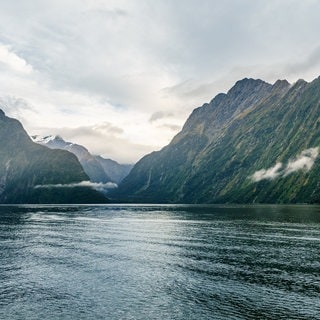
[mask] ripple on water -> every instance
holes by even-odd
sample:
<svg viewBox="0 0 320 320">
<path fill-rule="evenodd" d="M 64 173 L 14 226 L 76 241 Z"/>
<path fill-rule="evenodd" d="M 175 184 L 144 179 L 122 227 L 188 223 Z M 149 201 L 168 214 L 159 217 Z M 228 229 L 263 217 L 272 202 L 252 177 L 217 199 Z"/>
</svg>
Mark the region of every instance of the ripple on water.
<svg viewBox="0 0 320 320">
<path fill-rule="evenodd" d="M 320 314 L 319 296 L 320 292 L 320 230 L 319 207 L 303 208 L 303 218 L 297 208 L 269 207 L 228 208 L 185 206 L 108 206 L 104 207 L 76 206 L 59 207 L 53 206 L 10 207 L 0 210 L 1 263 L 0 268 L 0 318 L 9 319 L 199 319 L 318 319 Z"/>
</svg>

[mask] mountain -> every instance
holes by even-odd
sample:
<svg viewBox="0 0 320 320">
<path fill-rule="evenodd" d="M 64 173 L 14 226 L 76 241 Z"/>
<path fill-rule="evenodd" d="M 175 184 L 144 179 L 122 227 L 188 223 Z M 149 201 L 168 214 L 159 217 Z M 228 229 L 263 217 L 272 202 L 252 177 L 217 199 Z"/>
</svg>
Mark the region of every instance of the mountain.
<svg viewBox="0 0 320 320">
<path fill-rule="evenodd" d="M 40 144 L 44 145 L 52 149 L 57 149 L 66 150 L 72 153 L 77 157 L 83 168 L 85 172 L 89 177 L 92 182 L 98 182 L 105 183 L 113 181 L 106 173 L 99 162 L 92 156 L 86 148 L 80 145 L 69 142 L 64 141 L 60 136 L 48 136 L 44 137 L 38 136 L 32 136 L 33 141 Z"/>
<path fill-rule="evenodd" d="M 320 142 L 320 77 L 310 83 L 300 80 L 291 86 L 286 80 L 278 80 L 273 86 L 261 80 L 245 79 L 237 82 L 226 94 L 219 94 L 210 102 L 194 110 L 186 122 L 181 132 L 176 135 L 168 146 L 157 152 L 153 152 L 140 160 L 114 193 L 113 197 L 127 201 L 138 202 L 215 203 L 320 203 L 320 162 L 318 158 Z"/>
<path fill-rule="evenodd" d="M 133 167 L 133 165 L 129 164 L 119 164 L 119 163 L 115 161 L 110 159 L 106 159 L 100 156 L 94 156 L 96 160 L 100 163 L 103 169 L 108 176 L 110 176 L 111 180 L 112 181 L 118 184 L 127 176 Z"/>
<path fill-rule="evenodd" d="M 81 182 L 89 179 L 83 170 L 77 158 L 72 154 L 66 151 L 58 150 L 51 150 L 33 142 L 23 128 L 20 122 L 14 119 L 7 117 L 1 109 L 0 112 L 0 203 L 105 203 L 107 200 L 103 195 L 89 187 L 81 186 Z"/>
<path fill-rule="evenodd" d="M 43 137 L 41 136 L 35 135 L 31 137 L 33 140 L 35 142 L 48 147 L 52 149 L 59 149 L 66 150 L 76 155 L 82 166 L 84 170 L 89 177 L 91 182 L 100 182 L 102 183 L 113 182 L 117 184 L 121 182 L 125 176 L 127 176 L 131 169 L 132 169 L 133 165 L 126 165 L 120 164 L 113 160 L 109 159 L 105 159 L 100 156 L 95 156 L 90 153 L 85 147 L 71 142 L 67 142 L 59 136 L 53 136 L 51 135 Z"/>
</svg>

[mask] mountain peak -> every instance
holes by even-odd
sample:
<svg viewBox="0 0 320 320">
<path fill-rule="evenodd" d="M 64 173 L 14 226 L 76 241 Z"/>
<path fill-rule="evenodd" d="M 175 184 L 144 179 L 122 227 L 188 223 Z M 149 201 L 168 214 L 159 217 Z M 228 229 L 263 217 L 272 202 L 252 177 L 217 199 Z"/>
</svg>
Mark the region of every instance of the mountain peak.
<svg viewBox="0 0 320 320">
<path fill-rule="evenodd" d="M 0 118 L 6 117 L 5 116 L 5 114 L 3 110 L 1 108 L 0 111 Z"/>
<path fill-rule="evenodd" d="M 273 84 L 272 89 L 275 90 L 281 90 L 279 91 L 283 90 L 288 89 L 291 85 L 288 81 L 284 79 L 285 80 L 280 80 L 280 79 L 278 80 Z"/>
<path fill-rule="evenodd" d="M 61 136 L 57 135 L 49 135 L 45 136 L 37 135 L 32 135 L 31 137 L 33 141 L 34 142 L 42 144 L 47 144 L 47 143 L 56 141 L 57 142 L 61 142 L 65 143 L 65 141 Z"/>
<path fill-rule="evenodd" d="M 285 79 L 282 80 L 278 79 L 273 85 L 273 87 L 279 87 L 290 86 L 290 83 Z"/>
<path fill-rule="evenodd" d="M 294 84 L 294 86 L 299 87 L 308 83 L 308 82 L 303 79 L 298 79 Z"/>
<path fill-rule="evenodd" d="M 251 91 L 257 88 L 270 88 L 271 86 L 272 85 L 260 79 L 246 78 L 243 79 L 238 81 L 237 81 L 233 87 L 228 91 L 228 95 L 237 95 L 242 92 L 245 91 Z"/>
<path fill-rule="evenodd" d="M 99 156 L 94 156 L 89 152 L 87 148 L 81 145 L 74 143 L 65 141 L 61 136 L 57 135 L 48 135 L 46 136 L 32 136 L 33 141 L 39 144 L 44 145 L 52 149 L 60 149 L 65 150 L 72 153 L 77 157 L 83 168 L 86 173 L 89 177 L 92 182 L 102 183 L 106 183 L 111 181 L 118 183 L 128 174 L 132 167 L 133 166 L 127 165 L 121 165 L 114 161 L 109 159 L 105 159 Z"/>
<path fill-rule="evenodd" d="M 55 135 L 54 138 L 56 140 L 64 141 L 65 143 L 65 140 L 59 135 Z"/>
</svg>

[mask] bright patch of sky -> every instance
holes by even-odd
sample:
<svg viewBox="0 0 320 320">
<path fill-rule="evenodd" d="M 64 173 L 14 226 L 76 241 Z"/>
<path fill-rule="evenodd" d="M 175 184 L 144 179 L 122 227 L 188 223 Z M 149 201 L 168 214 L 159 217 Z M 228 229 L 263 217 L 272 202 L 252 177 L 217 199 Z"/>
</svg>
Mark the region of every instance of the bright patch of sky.
<svg viewBox="0 0 320 320">
<path fill-rule="evenodd" d="M 20 119 L 29 134 L 59 134 L 66 140 L 85 145 L 93 153 L 123 162 L 134 162 L 147 153 L 159 149 L 168 143 L 179 130 L 193 109 L 212 99 L 217 93 L 227 91 L 236 81 L 245 77 L 260 78 L 271 83 L 284 78 L 293 83 L 300 78 L 310 81 L 320 75 L 320 42 L 318 34 L 320 27 L 320 1 L 310 0 L 270 0 L 266 1 L 234 0 L 219 1 L 209 0 L 85 0 L 81 1 L 71 0 L 0 1 L 0 106 L 8 115 Z"/>
</svg>

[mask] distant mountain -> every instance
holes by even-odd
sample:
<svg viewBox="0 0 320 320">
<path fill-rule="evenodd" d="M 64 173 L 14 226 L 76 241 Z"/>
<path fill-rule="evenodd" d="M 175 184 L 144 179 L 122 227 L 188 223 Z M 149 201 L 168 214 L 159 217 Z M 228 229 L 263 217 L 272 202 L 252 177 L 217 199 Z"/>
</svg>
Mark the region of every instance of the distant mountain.
<svg viewBox="0 0 320 320">
<path fill-rule="evenodd" d="M 170 144 L 159 151 L 151 153 L 140 160 L 114 193 L 114 197 L 125 201 L 144 202 L 211 203 L 320 203 L 320 162 L 318 158 L 320 142 L 320 77 L 309 84 L 301 79 L 291 86 L 287 81 L 277 81 L 273 86 L 261 80 L 245 79 L 239 81 L 225 94 L 219 94 L 210 102 L 194 110 L 179 134 L 174 137 Z"/>
<path fill-rule="evenodd" d="M 48 147 L 52 149 L 59 149 L 66 150 L 76 155 L 82 166 L 84 170 L 89 177 L 91 182 L 99 182 L 104 183 L 109 182 L 113 182 L 117 184 L 121 182 L 125 176 L 127 176 L 131 169 L 132 169 L 133 165 L 124 165 L 120 164 L 115 161 L 109 159 L 105 159 L 100 156 L 95 156 L 90 153 L 84 146 L 70 142 L 66 142 L 62 137 L 58 136 L 48 135 L 50 136 L 39 136 L 35 135 L 31 137 L 33 141 L 37 143 Z"/>
<path fill-rule="evenodd" d="M 7 117 L 1 109 L 0 112 L 0 203 L 105 203 L 107 200 L 103 195 L 90 187 L 82 185 L 83 181 L 87 181 L 88 177 L 83 170 L 78 160 L 74 155 L 62 150 L 51 150 L 33 142 L 23 128 L 20 122 L 14 119 Z"/>
<path fill-rule="evenodd" d="M 133 165 L 131 164 L 119 164 L 119 163 L 115 161 L 110 159 L 106 159 L 100 156 L 94 156 L 96 160 L 100 163 L 106 174 L 110 177 L 112 181 L 118 184 L 127 176 L 133 167 Z"/>
<path fill-rule="evenodd" d="M 57 149 L 66 150 L 76 155 L 84 170 L 89 177 L 91 182 L 100 182 L 105 183 L 113 181 L 106 173 L 99 162 L 92 156 L 86 148 L 80 145 L 69 142 L 64 141 L 60 136 L 47 136 L 43 137 L 39 136 L 32 136 L 33 141 L 48 147 L 51 149 Z"/>
</svg>

